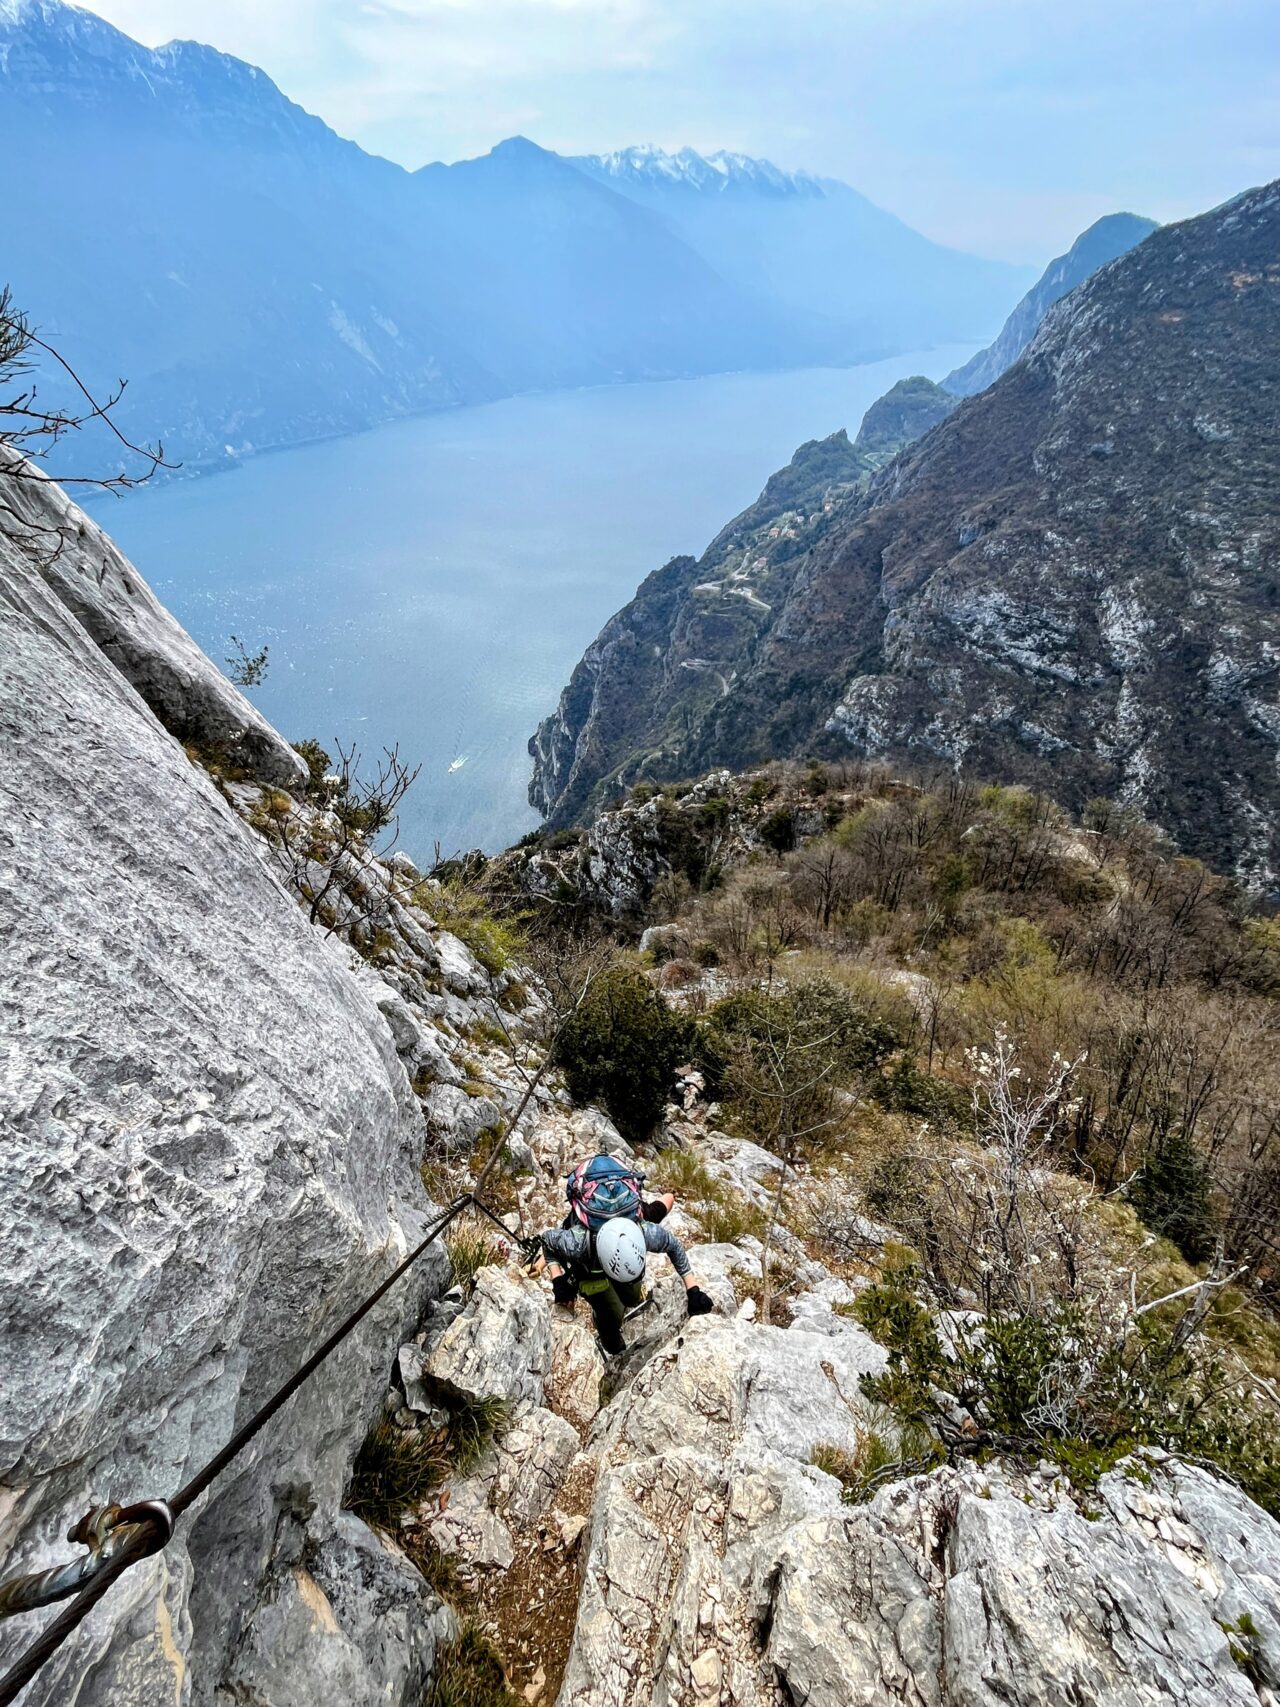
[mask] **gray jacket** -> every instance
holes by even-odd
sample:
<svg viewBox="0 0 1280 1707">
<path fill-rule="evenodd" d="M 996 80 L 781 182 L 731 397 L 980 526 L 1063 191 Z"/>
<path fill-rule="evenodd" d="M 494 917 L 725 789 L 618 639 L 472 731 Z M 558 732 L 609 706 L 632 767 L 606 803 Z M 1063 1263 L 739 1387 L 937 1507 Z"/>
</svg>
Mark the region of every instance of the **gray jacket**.
<svg viewBox="0 0 1280 1707">
<path fill-rule="evenodd" d="M 542 1250 L 548 1259 L 580 1273 L 591 1272 L 594 1267 L 590 1234 L 583 1226 L 548 1230 L 541 1235 Z M 668 1255 L 679 1277 L 685 1278 L 691 1271 L 690 1261 L 680 1240 L 663 1225 L 645 1221 L 639 1223 L 648 1252 Z"/>
</svg>

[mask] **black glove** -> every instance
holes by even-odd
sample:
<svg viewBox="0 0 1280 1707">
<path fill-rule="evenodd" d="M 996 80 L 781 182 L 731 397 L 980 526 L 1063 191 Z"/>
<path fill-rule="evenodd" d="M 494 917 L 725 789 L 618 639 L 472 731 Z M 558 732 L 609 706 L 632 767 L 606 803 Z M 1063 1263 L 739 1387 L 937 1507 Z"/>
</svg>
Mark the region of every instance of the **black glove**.
<svg viewBox="0 0 1280 1707">
<path fill-rule="evenodd" d="M 696 1285 L 688 1289 L 686 1294 L 688 1314 L 694 1316 L 710 1313 L 714 1311 L 714 1304 L 712 1298 L 702 1289 Z"/>
<path fill-rule="evenodd" d="M 562 1274 L 552 1277 L 552 1287 L 554 1299 L 557 1305 L 572 1305 L 576 1299 L 577 1287 L 573 1280 L 566 1274 Z"/>
</svg>

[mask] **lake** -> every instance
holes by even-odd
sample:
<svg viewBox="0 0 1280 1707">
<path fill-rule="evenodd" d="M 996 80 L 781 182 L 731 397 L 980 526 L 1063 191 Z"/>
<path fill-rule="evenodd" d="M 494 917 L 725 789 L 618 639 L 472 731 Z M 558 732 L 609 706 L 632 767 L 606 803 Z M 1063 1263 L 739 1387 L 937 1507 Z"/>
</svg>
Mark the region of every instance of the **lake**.
<svg viewBox="0 0 1280 1707">
<path fill-rule="evenodd" d="M 530 396 L 389 425 L 356 436 L 264 455 L 230 472 L 141 490 L 94 511 L 202 648 L 221 663 L 236 634 L 251 652 L 269 646 L 269 675 L 250 697 L 289 739 L 354 740 L 367 755 L 394 744 L 422 770 L 402 813 L 401 844 L 420 862 L 471 847 L 501 849 L 538 822 L 525 797 L 530 765 L 525 745 L 539 720 L 551 710 L 585 647 L 648 573 L 678 553 L 698 554 L 804 440 L 857 426 L 866 407 L 904 374 L 942 376 L 974 351 L 967 345 L 909 354 L 856 368 L 734 375 Z"/>
</svg>

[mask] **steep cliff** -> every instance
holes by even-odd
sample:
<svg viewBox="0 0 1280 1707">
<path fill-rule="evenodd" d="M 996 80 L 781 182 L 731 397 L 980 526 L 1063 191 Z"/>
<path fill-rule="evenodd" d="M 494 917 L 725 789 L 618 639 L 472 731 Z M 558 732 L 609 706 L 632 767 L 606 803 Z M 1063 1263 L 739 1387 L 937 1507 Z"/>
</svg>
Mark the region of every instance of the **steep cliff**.
<svg viewBox="0 0 1280 1707">
<path fill-rule="evenodd" d="M 900 381 L 870 409 L 853 444 L 844 430 L 801 446 L 787 467 L 771 476 L 757 502 L 723 529 L 700 559 L 677 557 L 647 579 L 630 605 L 610 621 L 578 665 L 554 715 L 543 722 L 529 744 L 535 763 L 529 793 L 531 804 L 558 823 L 595 806 L 611 787 L 643 775 L 673 775 L 664 755 L 681 750 L 686 739 L 749 670 L 760 633 L 786 595 L 797 564 L 828 523 L 897 449 L 928 430 L 955 408 L 955 400 L 927 379 L 917 376 Z"/>
<path fill-rule="evenodd" d="M 7 1047 L 0 1054 L 0 1214 L 5 1374 L 0 1408 L 0 1557 L 4 1576 L 67 1559 L 66 1527 L 94 1502 L 170 1495 L 403 1256 L 432 1208 L 419 1174 L 427 1128 L 404 1061 L 422 1072 L 421 1038 L 396 991 L 363 969 L 341 938 L 314 928 L 274 871 L 262 842 L 163 724 L 221 754 L 237 774 L 292 779 L 298 758 L 198 651 L 124 559 L 54 485 L 5 477 L 0 535 L 0 819 L 0 1010 Z M 124 1579 L 23 1697 L 34 1702 L 310 1702 L 333 1690 L 350 1703 L 417 1704 L 452 1618 L 405 1559 L 339 1507 L 353 1458 L 384 1388 L 388 1356 L 446 1269 L 438 1251 L 374 1312 L 182 1524 L 168 1548 Z M 462 988 L 489 989 L 488 978 L 454 939 L 419 928 L 418 963 L 447 954 Z M 50 1615 L 31 1614 L 0 1625 L 0 1653 L 12 1658 Z"/>
<path fill-rule="evenodd" d="M 1039 280 L 1013 310 L 993 344 L 953 371 L 942 383 L 946 390 L 958 396 L 973 396 L 995 382 L 1022 354 L 1052 306 L 1103 266 L 1127 252 L 1159 228 L 1155 222 L 1126 212 L 1102 217 L 1079 236 L 1068 251 L 1051 262 Z"/>
<path fill-rule="evenodd" d="M 1184 846 L 1267 890 L 1280 872 L 1277 554 L 1280 550 L 1275 355 L 1280 324 L 1276 260 L 1280 189 L 1270 185 L 1197 219 L 1160 230 L 1055 306 L 1020 362 L 872 479 L 813 503 L 785 541 L 741 552 L 724 578 L 682 561 L 660 572 L 600 635 L 535 741 L 534 803 L 563 822 L 625 778 L 667 777 L 827 747 L 937 763 L 1044 787 L 1072 806 L 1103 793 L 1135 803 Z"/>
</svg>

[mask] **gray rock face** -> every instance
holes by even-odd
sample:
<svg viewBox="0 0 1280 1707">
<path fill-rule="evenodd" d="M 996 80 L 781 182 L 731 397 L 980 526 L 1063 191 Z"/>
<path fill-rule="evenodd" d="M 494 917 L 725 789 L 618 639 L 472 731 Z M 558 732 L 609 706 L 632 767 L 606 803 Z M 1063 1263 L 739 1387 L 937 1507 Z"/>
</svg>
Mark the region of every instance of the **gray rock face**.
<svg viewBox="0 0 1280 1707">
<path fill-rule="evenodd" d="M 231 750 L 249 771 L 267 783 L 288 787 L 306 779 L 304 761 L 197 647 L 107 535 L 51 481 L 6 479 L 5 498 L 13 513 L 0 512 L 0 560 L 40 570 L 51 590 L 175 736 Z"/>
<path fill-rule="evenodd" d="M 1198 1470 L 1166 1462 L 1106 1476 L 1095 1494 L 1075 1498 L 1060 1479 L 993 1466 L 946 1469 L 883 1489 L 868 1505 L 844 1505 L 839 1484 L 810 1461 L 819 1444 L 854 1451 L 872 1424 L 856 1382 L 883 1354 L 854 1327 L 835 1336 L 698 1320 L 639 1374 L 628 1396 L 602 1416 L 592 1443 L 601 1463 L 574 1639 L 559 1698 L 560 1707 L 668 1707 L 676 1702 L 772 1707 L 782 1700 L 812 1707 L 1010 1707 L 1249 1707 L 1271 1700 L 1280 1677 L 1280 1527 L 1238 1492 Z"/>
<path fill-rule="evenodd" d="M 140 583 L 126 595 L 121 561 L 109 554 L 107 579 L 143 613 L 138 626 L 92 629 L 55 593 L 26 544 L 5 537 L 0 587 L 0 1027 L 0 1226 L 5 1373 L 0 1402 L 0 1568 L 6 1575 L 68 1557 L 63 1531 L 93 1501 L 171 1494 L 403 1255 L 429 1208 L 417 1173 L 424 1126 L 387 1026 L 339 947 L 313 930 L 264 865 L 254 838 L 166 731 L 111 657 L 111 632 L 122 663 L 168 659 L 153 680 L 179 684 L 188 654 Z M 120 1584 L 26 1695 L 26 1703 L 208 1702 L 233 1675 L 242 1701 L 286 1699 L 252 1692 L 254 1632 L 298 1558 L 333 1556 L 342 1488 L 396 1344 L 445 1265 L 441 1255 L 392 1293 L 181 1525 L 168 1551 Z M 344 1658 L 307 1672 L 302 1648 L 292 1699 L 323 1699 L 339 1674 L 343 1700 L 396 1700 L 422 1667 L 390 1638 L 346 1628 Z M 90 525 L 62 552 L 63 581 L 87 576 L 102 537 Z M 0 1653 L 10 1658 L 40 1626 L 39 1614 L 0 1625 Z M 212 717 L 220 704 L 207 660 L 188 675 Z"/>
<path fill-rule="evenodd" d="M 353 1516 L 343 1512 L 331 1537 L 305 1557 L 281 1568 L 247 1624 L 226 1680 L 231 1699 L 248 1707 L 312 1707 L 318 1698 L 339 1702 L 345 1707 L 417 1707 L 431 1678 L 437 1646 L 454 1632 L 455 1620 L 407 1559 Z"/>
<path fill-rule="evenodd" d="M 1260 1629 L 1259 1665 L 1275 1686 L 1280 1599 L 1276 1525 L 1247 1500 L 1197 1470 L 1183 1467 L 1158 1471 L 1149 1490 L 1115 1473 L 1104 1479 L 1092 1522 L 1070 1498 L 1056 1499 L 999 1472 L 945 1471 L 881 1492 L 870 1505 L 797 1525 L 776 1551 L 766 1656 L 798 1699 L 820 1707 L 868 1707 L 890 1698 L 922 1707 L 1000 1707 L 1014 1701 L 1021 1707 L 1137 1707 L 1174 1702 L 1179 1707 L 1255 1707 L 1261 1695 L 1234 1658 L 1223 1625 L 1246 1613 Z"/>
<path fill-rule="evenodd" d="M 541 1405 L 545 1382 L 551 1366 L 551 1308 L 546 1290 L 517 1272 L 488 1266 L 477 1273 L 473 1297 L 431 1350 L 425 1366 L 425 1377 L 449 1397 L 473 1402 L 496 1396 L 512 1404 Z"/>
</svg>

